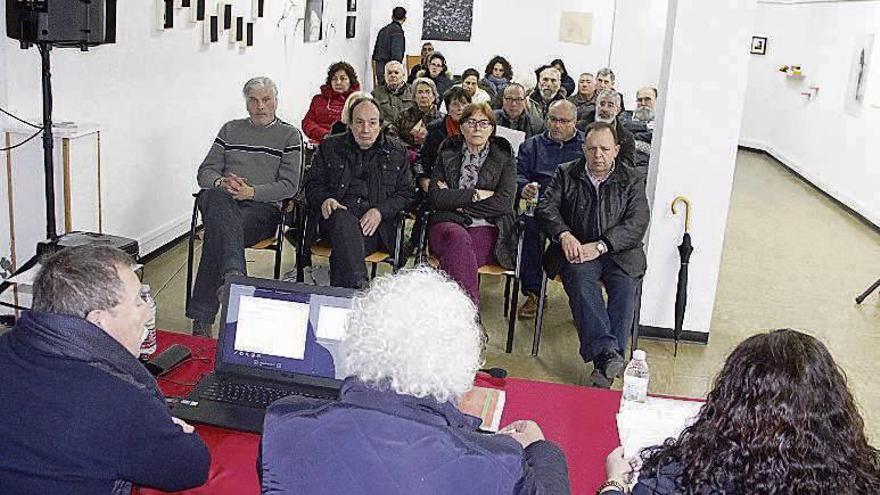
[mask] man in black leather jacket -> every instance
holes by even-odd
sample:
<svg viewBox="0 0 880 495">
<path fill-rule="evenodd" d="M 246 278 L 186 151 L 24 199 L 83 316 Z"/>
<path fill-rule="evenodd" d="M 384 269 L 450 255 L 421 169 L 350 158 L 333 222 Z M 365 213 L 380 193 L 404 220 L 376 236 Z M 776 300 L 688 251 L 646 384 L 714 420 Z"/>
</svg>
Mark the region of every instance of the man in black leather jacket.
<svg viewBox="0 0 880 495">
<path fill-rule="evenodd" d="M 387 137 L 382 129 L 378 105 L 371 97 L 365 96 L 354 99 L 349 108 L 349 128 L 345 133 L 328 136 L 316 151 L 305 182 L 306 197 L 312 211 L 318 210 L 320 236 L 329 240 L 333 249 L 330 259 L 330 273 L 331 285 L 340 287 L 363 288 L 369 283 L 364 260 L 365 256 L 380 249 L 390 252 L 396 241 L 395 217 L 412 203 L 415 197 L 414 185 L 404 145 L 395 139 Z"/>
<path fill-rule="evenodd" d="M 544 233 L 553 241 L 545 256 L 545 268 L 551 278 L 560 273 L 568 297 L 580 340 L 580 353 L 585 362 L 593 362 L 594 368 L 590 380 L 592 385 L 607 388 L 624 368 L 623 352 L 634 317 L 635 296 L 638 280 L 645 273 L 646 261 L 642 240 L 648 227 L 650 214 L 643 177 L 626 164 L 616 160 L 619 150 L 616 129 L 607 123 L 597 122 L 588 126 L 584 148 L 585 158 L 560 165 L 538 204 L 535 215 Z M 608 306 L 603 302 L 601 281 L 608 294 Z"/>
</svg>

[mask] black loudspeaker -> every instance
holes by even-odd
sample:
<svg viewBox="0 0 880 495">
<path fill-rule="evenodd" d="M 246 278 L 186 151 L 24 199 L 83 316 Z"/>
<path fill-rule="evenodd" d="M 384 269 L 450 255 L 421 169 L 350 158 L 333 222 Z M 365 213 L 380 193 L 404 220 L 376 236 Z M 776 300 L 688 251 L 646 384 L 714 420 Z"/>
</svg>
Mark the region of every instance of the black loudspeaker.
<svg viewBox="0 0 880 495">
<path fill-rule="evenodd" d="M 47 43 L 61 47 L 77 47 L 82 49 L 106 43 L 114 43 L 116 36 L 116 0 L 6 0 L 6 28 L 8 37 L 21 41 L 23 48 L 30 44 Z"/>
</svg>

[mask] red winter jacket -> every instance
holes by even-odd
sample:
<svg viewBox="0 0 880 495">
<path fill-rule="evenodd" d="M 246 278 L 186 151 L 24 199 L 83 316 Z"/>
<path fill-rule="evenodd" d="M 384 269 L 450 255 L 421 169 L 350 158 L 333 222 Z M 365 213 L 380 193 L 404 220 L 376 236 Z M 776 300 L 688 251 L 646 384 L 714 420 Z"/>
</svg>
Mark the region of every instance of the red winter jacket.
<svg viewBox="0 0 880 495">
<path fill-rule="evenodd" d="M 333 124 L 340 120 L 345 101 L 351 93 L 360 90 L 359 84 L 353 84 L 346 93 L 336 93 L 329 85 L 323 84 L 320 93 L 313 97 L 308 111 L 302 121 L 302 128 L 305 134 L 315 143 L 320 143 L 330 131 Z"/>
</svg>

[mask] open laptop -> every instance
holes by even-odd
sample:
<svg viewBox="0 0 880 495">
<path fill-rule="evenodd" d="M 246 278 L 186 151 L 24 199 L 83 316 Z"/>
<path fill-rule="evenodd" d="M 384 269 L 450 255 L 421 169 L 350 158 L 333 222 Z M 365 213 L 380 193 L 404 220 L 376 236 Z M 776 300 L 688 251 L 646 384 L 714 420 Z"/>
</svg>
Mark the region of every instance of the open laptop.
<svg viewBox="0 0 880 495">
<path fill-rule="evenodd" d="M 222 307 L 215 370 L 201 379 L 195 388 L 184 400 L 172 405 L 171 414 L 183 420 L 252 432 L 261 432 L 266 407 L 277 399 L 294 394 L 336 400 L 343 378 L 336 369 L 339 345 L 345 334 L 345 325 L 354 291 L 350 289 L 323 287 L 240 276 L 228 281 L 228 296 Z"/>
</svg>

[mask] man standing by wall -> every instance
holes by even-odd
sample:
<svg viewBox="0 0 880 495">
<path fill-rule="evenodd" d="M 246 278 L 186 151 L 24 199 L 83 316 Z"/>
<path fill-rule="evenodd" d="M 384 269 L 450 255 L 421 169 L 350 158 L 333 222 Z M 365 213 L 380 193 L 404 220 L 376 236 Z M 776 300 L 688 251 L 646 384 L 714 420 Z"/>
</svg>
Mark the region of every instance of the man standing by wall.
<svg viewBox="0 0 880 495">
<path fill-rule="evenodd" d="M 589 384 L 607 389 L 625 366 L 623 353 L 634 318 L 635 297 L 638 284 L 646 269 L 646 258 L 642 241 L 649 224 L 650 211 L 646 196 L 644 178 L 633 169 L 618 162 L 619 148 L 616 129 L 606 122 L 596 122 L 587 129 L 583 158 L 559 166 L 536 209 L 535 216 L 544 233 L 553 241 L 545 258 L 545 267 L 550 278 L 560 274 L 568 297 L 580 342 L 580 353 L 585 363 L 594 363 Z M 602 295 L 602 284 L 608 295 L 607 308 Z"/>
<path fill-rule="evenodd" d="M 0 493 L 9 494 L 128 494 L 134 484 L 175 492 L 204 484 L 210 464 L 209 451 L 190 425 L 170 416 L 165 400 L 154 379 L 137 359 L 149 311 L 140 294 L 141 284 L 132 269 L 133 262 L 124 252 L 109 246 L 70 247 L 46 259 L 33 285 L 33 310 L 24 312 L 14 328 L 0 337 L 0 439 Z"/>
<path fill-rule="evenodd" d="M 402 25 L 406 20 L 407 11 L 402 7 L 395 7 L 392 11 L 392 22 L 381 28 L 377 35 L 372 56 L 375 66 L 374 71 L 375 77 L 379 85 L 384 85 L 385 64 L 393 60 L 403 62 L 406 50 L 405 45 L 405 37 Z"/>
</svg>

